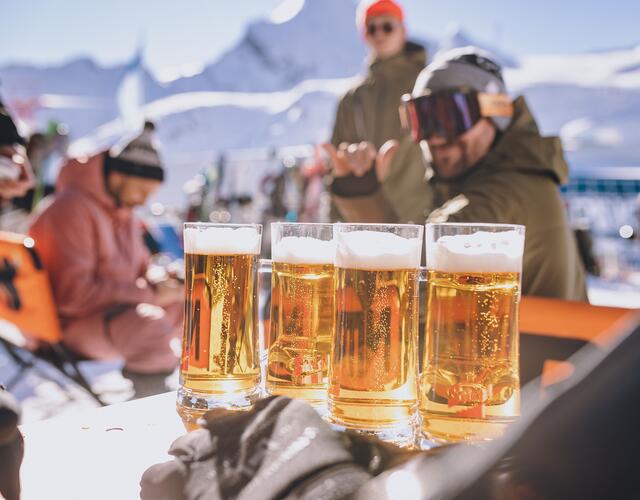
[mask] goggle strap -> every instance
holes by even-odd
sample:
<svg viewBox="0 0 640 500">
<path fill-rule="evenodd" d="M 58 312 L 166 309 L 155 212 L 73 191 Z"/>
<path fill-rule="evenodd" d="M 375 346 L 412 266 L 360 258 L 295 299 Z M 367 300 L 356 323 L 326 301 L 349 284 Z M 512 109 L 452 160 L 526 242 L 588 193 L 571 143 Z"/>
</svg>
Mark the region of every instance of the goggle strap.
<svg viewBox="0 0 640 500">
<path fill-rule="evenodd" d="M 477 96 L 480 112 L 483 117 L 513 117 L 513 105 L 508 95 L 506 94 L 493 94 L 478 92 Z"/>
<path fill-rule="evenodd" d="M 402 128 L 410 131 L 412 137 L 415 141 L 419 141 L 421 139 L 419 131 L 420 127 L 414 103 L 410 99 L 403 96 L 403 102 L 400 104 L 399 109 L 400 120 Z"/>
<path fill-rule="evenodd" d="M 408 103 L 404 102 L 402 102 L 399 106 L 398 110 L 400 119 L 401 127 L 404 129 L 408 129 L 410 128 L 409 119 Z"/>
</svg>

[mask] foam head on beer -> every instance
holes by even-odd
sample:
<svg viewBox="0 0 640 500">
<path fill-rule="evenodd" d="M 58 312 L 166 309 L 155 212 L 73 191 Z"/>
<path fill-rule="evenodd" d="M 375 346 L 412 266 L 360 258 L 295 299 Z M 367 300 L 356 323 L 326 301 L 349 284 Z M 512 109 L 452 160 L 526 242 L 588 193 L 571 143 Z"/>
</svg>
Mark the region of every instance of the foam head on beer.
<svg viewBox="0 0 640 500">
<path fill-rule="evenodd" d="M 442 236 L 435 241 L 428 244 L 426 254 L 427 268 L 433 270 L 457 273 L 463 272 L 486 273 L 494 273 L 509 272 L 520 273 L 522 269 L 522 260 L 524 245 L 524 235 L 516 231 L 493 232 L 479 231 L 472 234 L 463 234 Z"/>
<path fill-rule="evenodd" d="M 236 228 L 226 227 L 205 226 L 207 227 L 186 227 L 184 230 L 184 248 L 186 253 L 204 255 L 228 255 L 259 254 L 261 240 L 259 232 L 254 227 L 240 227 Z"/>
<path fill-rule="evenodd" d="M 338 232 L 337 237 L 336 266 L 346 268 L 372 270 L 382 270 L 411 269 L 420 266 L 420 261 L 422 240 L 418 238 L 405 238 L 389 232 L 364 231 Z"/>
<path fill-rule="evenodd" d="M 333 264 L 335 257 L 335 250 L 336 246 L 334 241 L 325 241 L 309 237 L 302 237 L 293 236 L 289 237 L 284 237 L 274 246 L 272 254 L 273 261 L 294 264 Z"/>
</svg>

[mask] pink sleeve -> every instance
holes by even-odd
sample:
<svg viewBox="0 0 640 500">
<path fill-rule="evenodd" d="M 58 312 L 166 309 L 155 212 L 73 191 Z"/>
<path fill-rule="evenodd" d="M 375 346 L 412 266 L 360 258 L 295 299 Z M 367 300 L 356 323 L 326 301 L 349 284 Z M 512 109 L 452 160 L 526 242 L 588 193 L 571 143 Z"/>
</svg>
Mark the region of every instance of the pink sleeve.
<svg viewBox="0 0 640 500">
<path fill-rule="evenodd" d="M 87 206 L 81 206 L 72 199 L 65 199 L 51 206 L 32 225 L 30 232 L 36 243 L 36 248 L 50 276 L 53 292 L 61 316 L 79 316 L 97 312 L 106 307 L 118 304 L 133 304 L 143 302 L 153 302 L 154 294 L 150 288 L 140 286 L 133 282 L 117 282 L 98 277 L 96 273 L 98 254 L 94 237 L 95 226 Z"/>
</svg>

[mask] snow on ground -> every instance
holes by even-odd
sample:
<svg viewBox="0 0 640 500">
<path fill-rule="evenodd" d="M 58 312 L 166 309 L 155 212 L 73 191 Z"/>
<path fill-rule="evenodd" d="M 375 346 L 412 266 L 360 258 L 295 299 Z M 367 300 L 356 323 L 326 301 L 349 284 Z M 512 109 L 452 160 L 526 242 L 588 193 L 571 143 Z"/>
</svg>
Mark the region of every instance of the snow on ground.
<svg viewBox="0 0 640 500">
<path fill-rule="evenodd" d="M 640 67 L 634 68 L 640 64 L 640 45 L 634 48 L 591 53 L 530 55 L 519 58 L 520 64 L 517 68 L 506 68 L 505 73 L 505 78 L 509 86 L 513 90 L 521 89 L 541 83 L 550 83 L 570 85 L 578 87 L 595 87 L 640 88 Z"/>
<path fill-rule="evenodd" d="M 88 409 L 98 407 L 98 403 L 81 388 L 60 374 L 46 363 L 37 361 L 34 369 L 30 369 L 11 389 L 11 393 L 19 400 L 23 412 L 22 423 L 32 422 L 59 416 L 78 413 Z M 133 394 L 130 382 L 121 376 L 121 363 L 117 361 L 91 361 L 81 363 L 81 369 L 90 382 L 95 391 L 101 396 L 106 403 L 111 404 L 128 400 Z M 18 368 L 14 361 L 8 357 L 4 349 L 0 346 L 0 382 L 6 382 L 17 372 Z M 168 387 L 177 387 L 177 371 L 168 380 Z"/>
<path fill-rule="evenodd" d="M 636 309 L 640 309 L 640 289 L 638 286 L 626 285 L 619 283 L 611 283 L 597 282 L 594 280 L 590 285 L 588 292 L 589 299 L 591 304 L 596 305 L 612 307 L 618 307 Z"/>
</svg>

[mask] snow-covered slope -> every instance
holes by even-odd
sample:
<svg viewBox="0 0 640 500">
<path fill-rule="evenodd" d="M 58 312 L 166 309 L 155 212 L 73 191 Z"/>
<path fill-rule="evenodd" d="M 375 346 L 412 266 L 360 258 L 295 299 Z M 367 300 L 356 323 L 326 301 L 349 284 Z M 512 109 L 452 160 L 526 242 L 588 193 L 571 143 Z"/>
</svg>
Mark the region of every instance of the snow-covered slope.
<svg viewBox="0 0 640 500">
<path fill-rule="evenodd" d="M 164 199 L 179 203 L 181 184 L 224 150 L 281 146 L 322 141 L 329 136 L 337 100 L 355 81 L 364 70 L 365 49 L 353 23 L 355 4 L 349 0 L 284 0 L 300 7 L 295 16 L 287 20 L 263 20 L 250 25 L 241 41 L 197 75 L 160 85 L 146 72 L 144 115 L 157 121 L 172 181 L 165 190 Z M 544 134 L 561 134 L 573 166 L 640 165 L 640 46 L 580 54 L 561 54 L 514 57 L 508 53 L 475 41 L 461 29 L 450 29 L 444 40 L 423 40 L 430 53 L 472 43 L 494 52 L 505 67 L 505 79 L 512 94 L 525 94 Z M 68 123 L 74 139 L 89 138 L 75 144 L 76 150 L 108 145 L 123 132 L 117 117 L 116 96 L 126 65 L 103 69 L 87 59 L 81 59 L 62 66 L 47 68 L 14 65 L 0 68 L 1 92 L 9 103 L 30 109 L 32 119 L 41 127 L 53 118 Z"/>
<path fill-rule="evenodd" d="M 543 131 L 548 134 L 560 134 L 573 168 L 609 166 L 640 166 L 640 45 L 632 48 L 577 54 L 561 54 L 528 56 L 520 58 L 520 67 L 505 70 L 505 78 L 508 86 L 513 94 L 525 94 L 535 114 Z"/>
<path fill-rule="evenodd" d="M 80 137 L 90 133 L 99 126 L 118 117 L 116 94 L 126 72 L 126 64 L 109 67 L 101 67 L 87 57 L 56 66 L 48 67 L 23 65 L 11 65 L 0 68 L 0 94 L 14 109 L 18 109 L 26 120 L 34 120 L 36 126 L 41 126 L 52 120 L 62 121 L 68 124 L 73 137 Z M 149 100 L 161 95 L 159 85 L 146 70 L 143 75 L 144 94 Z"/>
<path fill-rule="evenodd" d="M 269 20 L 264 20 L 250 24 L 240 44 L 223 54 L 221 58 L 205 68 L 200 75 L 177 80 L 168 86 L 169 93 L 198 90 L 241 91 L 271 91 L 287 89 L 305 80 L 324 78 L 339 78 L 356 74 L 361 70 L 365 52 L 363 41 L 354 28 L 355 4 L 348 0 L 306 0 L 297 14 L 292 19 L 279 23 Z"/>
</svg>

